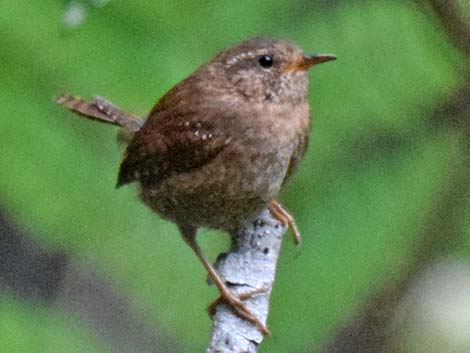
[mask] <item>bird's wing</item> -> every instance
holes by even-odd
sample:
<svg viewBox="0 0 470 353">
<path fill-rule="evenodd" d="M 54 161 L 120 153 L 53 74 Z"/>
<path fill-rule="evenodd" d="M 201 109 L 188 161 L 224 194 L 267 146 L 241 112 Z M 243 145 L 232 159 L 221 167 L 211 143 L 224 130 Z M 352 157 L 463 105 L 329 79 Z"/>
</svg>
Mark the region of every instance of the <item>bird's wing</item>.
<svg viewBox="0 0 470 353">
<path fill-rule="evenodd" d="M 199 115 L 184 108 L 184 105 L 175 104 L 169 109 L 154 109 L 144 125 L 137 133 L 127 148 L 125 156 L 120 168 L 117 187 L 138 180 L 145 184 L 156 183 L 175 173 L 185 173 L 202 166 L 210 161 L 220 153 L 226 145 L 228 140 L 224 133 L 214 125 L 214 120 L 206 117 L 199 120 L 195 118 Z"/>
</svg>

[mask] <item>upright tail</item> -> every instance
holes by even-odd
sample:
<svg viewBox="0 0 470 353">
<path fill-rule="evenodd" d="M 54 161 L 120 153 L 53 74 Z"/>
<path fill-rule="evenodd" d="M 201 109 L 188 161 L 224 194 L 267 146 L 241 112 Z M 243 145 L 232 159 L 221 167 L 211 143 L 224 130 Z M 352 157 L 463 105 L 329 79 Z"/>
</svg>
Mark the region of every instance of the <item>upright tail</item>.
<svg viewBox="0 0 470 353">
<path fill-rule="evenodd" d="M 75 113 L 86 118 L 100 122 L 112 124 L 121 127 L 120 139 L 129 140 L 135 132 L 141 128 L 145 120 L 143 117 L 124 111 L 102 97 L 94 97 L 91 102 L 89 102 L 79 97 L 68 95 L 60 95 L 56 101 L 58 103 L 66 107 Z"/>
</svg>

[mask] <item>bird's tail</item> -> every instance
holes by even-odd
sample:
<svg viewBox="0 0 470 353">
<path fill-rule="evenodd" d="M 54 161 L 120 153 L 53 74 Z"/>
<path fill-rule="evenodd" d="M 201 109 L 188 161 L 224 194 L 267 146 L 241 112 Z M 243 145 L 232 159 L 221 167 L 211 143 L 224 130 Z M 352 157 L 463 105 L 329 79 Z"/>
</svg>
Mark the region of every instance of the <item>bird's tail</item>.
<svg viewBox="0 0 470 353">
<path fill-rule="evenodd" d="M 129 140 L 142 126 L 145 120 L 143 117 L 124 111 L 105 99 L 97 96 L 93 98 L 91 102 L 89 102 L 79 97 L 68 95 L 62 95 L 57 98 L 57 103 L 66 107 L 75 113 L 81 116 L 93 120 L 122 127 L 118 138 L 125 140 Z"/>
</svg>

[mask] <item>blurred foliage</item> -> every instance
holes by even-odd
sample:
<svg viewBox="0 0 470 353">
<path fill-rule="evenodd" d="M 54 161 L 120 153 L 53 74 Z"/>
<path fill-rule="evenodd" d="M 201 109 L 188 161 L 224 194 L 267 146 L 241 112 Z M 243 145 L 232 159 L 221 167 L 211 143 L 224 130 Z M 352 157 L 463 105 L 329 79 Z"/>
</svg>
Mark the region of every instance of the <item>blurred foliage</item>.
<svg viewBox="0 0 470 353">
<path fill-rule="evenodd" d="M 257 34 L 272 35 L 293 40 L 308 52 L 335 52 L 339 60 L 312 70 L 310 97 L 314 119 L 313 137 L 305 162 L 283 196 L 284 203 L 296 217 L 305 241 L 298 251 L 286 240 L 279 266 L 277 285 L 273 293 L 269 323 L 274 336 L 263 344 L 262 352 L 297 352 L 312 344 L 320 345 L 344 317 L 386 276 L 398 272 L 406 263 L 409 250 L 435 196 L 450 179 L 461 157 L 455 131 L 432 128 L 428 123 L 429 115 L 465 82 L 461 70 L 465 59 L 453 48 L 437 22 L 426 11 L 409 1 L 220 1 L 120 1 L 79 3 L 86 16 L 76 25 L 68 26 L 62 21 L 71 4 L 65 1 L 0 1 L 0 112 L 0 205 L 42 243 L 63 248 L 93 264 L 154 321 L 187 347 L 187 351 L 204 350 L 211 325 L 204 308 L 216 295 L 216 290 L 204 284 L 205 273 L 188 247 L 183 244 L 174 226 L 157 218 L 137 200 L 134 186 L 114 190 L 116 174 L 122 151 L 115 145 L 115 129 L 78 119 L 53 103 L 53 97 L 64 90 L 86 97 L 99 94 L 134 112 L 144 114 L 158 97 L 220 49 Z M 31 307 L 7 296 L 0 296 L 0 352 L 102 352 L 103 344 L 97 335 L 58 310 Z M 206 231 L 199 239 L 213 257 L 228 246 L 228 237 Z M 465 222 L 466 248 L 457 250 L 460 257 L 470 257 L 470 224 Z"/>
<path fill-rule="evenodd" d="M 0 334 L 2 338 L 0 341 L 0 352 L 63 352 L 78 353 L 90 351 L 91 352 L 103 352 L 103 347 L 101 347 L 86 334 L 86 328 L 80 329 L 80 324 L 75 323 L 75 329 L 70 329 L 73 327 L 70 318 L 58 317 L 55 313 L 48 310 L 28 306 L 21 302 L 16 302 L 10 298 L 1 296 L 0 299 Z"/>
</svg>

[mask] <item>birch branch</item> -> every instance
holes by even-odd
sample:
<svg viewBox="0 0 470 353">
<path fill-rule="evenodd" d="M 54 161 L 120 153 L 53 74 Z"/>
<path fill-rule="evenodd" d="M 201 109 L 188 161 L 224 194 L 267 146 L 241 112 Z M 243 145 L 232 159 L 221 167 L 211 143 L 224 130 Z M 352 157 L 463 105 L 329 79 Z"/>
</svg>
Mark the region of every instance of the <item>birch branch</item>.
<svg viewBox="0 0 470 353">
<path fill-rule="evenodd" d="M 266 322 L 269 309 L 269 300 L 274 281 L 277 264 L 283 236 L 286 230 L 266 209 L 253 224 L 248 225 L 233 235 L 233 246 L 229 253 L 220 256 L 216 263 L 216 268 L 234 293 L 240 295 L 258 290 L 264 290 L 244 300 L 246 305 L 262 322 Z M 207 353 L 256 353 L 264 337 L 257 327 L 235 315 L 227 305 L 221 302 L 215 309 L 212 337 Z"/>
</svg>

